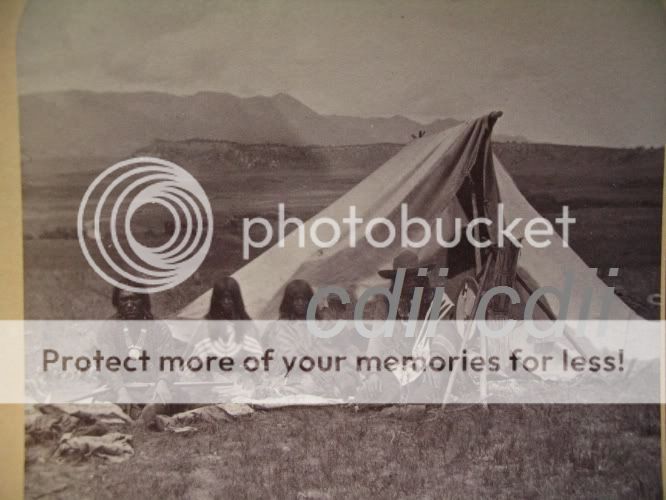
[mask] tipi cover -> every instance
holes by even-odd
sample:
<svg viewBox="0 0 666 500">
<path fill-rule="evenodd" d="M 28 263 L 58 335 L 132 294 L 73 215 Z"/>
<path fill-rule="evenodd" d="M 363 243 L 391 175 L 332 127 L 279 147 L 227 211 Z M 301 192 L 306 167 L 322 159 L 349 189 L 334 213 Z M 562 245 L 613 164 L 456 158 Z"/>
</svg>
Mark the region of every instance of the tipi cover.
<svg viewBox="0 0 666 500">
<path fill-rule="evenodd" d="M 306 237 L 304 246 L 300 247 L 298 231 L 294 231 L 284 239 L 283 246 L 275 245 L 237 271 L 233 276 L 240 283 L 248 312 L 253 319 L 275 319 L 284 287 L 290 280 L 298 278 L 306 280 L 315 288 L 334 285 L 354 290 L 359 295 L 366 287 L 387 283 L 376 274 L 379 269 L 391 267 L 392 260 L 401 250 L 399 234 L 401 204 L 407 203 L 410 218 L 417 216 L 432 222 L 438 217 L 442 218 L 446 230 L 452 230 L 452 217 L 471 217 L 470 211 L 459 194 L 472 185 L 482 201 L 483 214 L 496 223 L 498 203 L 503 203 L 505 222 L 521 217 L 522 221 L 514 234 L 521 235 L 525 222 L 540 215 L 521 193 L 505 169 L 491 151 L 491 131 L 497 115 L 491 114 L 436 134 L 416 139 L 340 198 L 305 223 L 305 235 L 309 234 L 310 227 L 317 219 L 328 218 L 337 221 L 342 232 L 337 244 L 330 248 L 321 248 Z M 560 237 L 554 234 L 551 246 L 539 249 L 524 243 L 519 255 L 518 272 L 521 281 L 531 289 L 544 286 L 563 289 L 568 272 L 571 286 L 571 297 L 566 312 L 559 313 L 559 302 L 548 295 L 544 297 L 557 318 L 566 320 L 585 319 L 636 319 L 637 315 L 612 292 L 570 247 L 565 247 Z M 378 217 L 387 218 L 397 228 L 398 236 L 387 248 L 377 248 L 366 241 L 364 227 L 365 222 Z M 203 318 L 207 311 L 211 294 L 209 290 L 183 309 L 177 317 L 189 319 Z M 342 219 L 349 216 L 349 206 L 356 206 L 356 215 L 365 221 L 357 230 L 353 248 L 349 243 L 349 229 Z M 417 250 L 422 261 L 437 262 L 442 249 L 432 237 L 431 244 Z M 382 241 L 385 235 L 378 234 L 376 239 Z M 413 240 L 418 240 L 418 234 L 410 234 Z"/>
</svg>

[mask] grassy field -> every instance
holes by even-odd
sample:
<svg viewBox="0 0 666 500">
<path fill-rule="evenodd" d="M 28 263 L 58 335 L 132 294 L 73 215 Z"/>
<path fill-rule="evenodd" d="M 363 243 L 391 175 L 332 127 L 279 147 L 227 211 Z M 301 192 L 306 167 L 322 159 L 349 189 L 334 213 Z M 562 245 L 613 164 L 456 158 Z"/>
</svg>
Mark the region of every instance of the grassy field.
<svg viewBox="0 0 666 500">
<path fill-rule="evenodd" d="M 44 446 L 27 448 L 26 498 L 277 498 L 327 499 L 332 498 L 496 498 L 501 499 L 526 498 L 661 498 L 658 407 L 491 406 L 487 412 L 480 408 L 404 406 L 379 409 L 336 407 L 300 409 L 295 408 L 256 413 L 242 420 L 203 429 L 193 435 L 183 436 L 138 430 L 134 433 L 135 456 L 125 463 L 110 465 L 94 460 L 78 464 L 65 463 L 54 467 Z"/>
</svg>

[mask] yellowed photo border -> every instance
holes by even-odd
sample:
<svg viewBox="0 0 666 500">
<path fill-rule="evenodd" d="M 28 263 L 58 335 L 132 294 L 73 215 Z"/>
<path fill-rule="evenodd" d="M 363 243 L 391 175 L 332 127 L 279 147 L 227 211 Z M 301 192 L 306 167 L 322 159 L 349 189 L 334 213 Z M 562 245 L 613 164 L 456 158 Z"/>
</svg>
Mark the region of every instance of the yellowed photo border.
<svg viewBox="0 0 666 500">
<path fill-rule="evenodd" d="M 23 263 L 21 181 L 16 70 L 16 36 L 23 5 L 23 0 L 1 0 L 0 5 L 0 121 L 0 232 L 0 300 L 0 319 L 21 319 L 23 315 Z M 0 485 L 0 499 L 19 499 L 24 497 L 24 414 L 22 405 L 0 405 Z M 4 356 L 13 356 L 10 364 L 0 363 L 0 378 L 3 384 L 16 384 L 17 389 L 22 391 L 22 374 L 15 363 L 23 361 L 23 356 L 16 357 L 16 353 L 22 352 L 23 346 L 3 346 Z M 0 355 L 0 361 L 5 361 Z"/>
<path fill-rule="evenodd" d="M 16 72 L 16 35 L 23 7 L 23 0 L 0 0 L 0 7 L 0 99 L 0 199 L 0 278 L 0 319 L 21 319 L 23 315 L 23 263 L 21 181 Z M 23 499 L 24 489 L 24 414 L 22 405 L 0 405 L 0 495 L 0 499 Z M 0 379 L 4 384 L 15 383 L 18 390 L 22 390 L 22 371 L 16 368 L 16 353 L 22 352 L 23 346 L 4 346 L 0 351 L 0 357 L 10 355 L 14 357 L 12 364 L 0 363 Z M 666 408 L 661 406 L 661 423 L 662 483 L 666 475 Z M 666 308 L 663 301 L 666 294 L 666 266 L 661 267 L 661 318 L 666 321 Z M 662 214 L 662 263 L 666 261 L 666 202 Z M 664 380 L 664 369 L 662 365 L 662 394 L 666 394 L 666 384 Z M 666 200 L 666 174 L 664 184 L 664 196 Z"/>
</svg>

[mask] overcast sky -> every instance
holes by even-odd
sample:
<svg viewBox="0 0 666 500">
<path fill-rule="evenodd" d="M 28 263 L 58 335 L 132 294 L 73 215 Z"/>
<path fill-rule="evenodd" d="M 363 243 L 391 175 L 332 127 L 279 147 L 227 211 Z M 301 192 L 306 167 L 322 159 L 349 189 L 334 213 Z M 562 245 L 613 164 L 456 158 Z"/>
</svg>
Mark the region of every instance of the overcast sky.
<svg viewBox="0 0 666 500">
<path fill-rule="evenodd" d="M 470 118 L 498 108 L 506 112 L 496 131 L 526 135 L 530 140 L 559 143 L 613 145 L 664 144 L 666 131 L 666 21 L 659 0 L 487 1 L 324 1 L 92 0 L 28 0 L 18 41 L 19 84 L 21 93 L 67 89 L 113 90 L 118 91 L 155 90 L 187 95 L 202 90 L 226 91 L 241 96 L 287 92 L 320 113 L 365 116 L 404 115 L 423 120 L 444 117 Z"/>
</svg>

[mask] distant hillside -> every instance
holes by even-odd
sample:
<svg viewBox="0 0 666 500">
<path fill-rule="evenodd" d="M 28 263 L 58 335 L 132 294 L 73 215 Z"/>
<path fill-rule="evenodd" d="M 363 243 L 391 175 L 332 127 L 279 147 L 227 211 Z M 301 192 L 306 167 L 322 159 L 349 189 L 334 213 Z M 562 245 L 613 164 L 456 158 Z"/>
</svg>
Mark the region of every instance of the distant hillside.
<svg viewBox="0 0 666 500">
<path fill-rule="evenodd" d="M 287 94 L 241 98 L 227 93 L 205 92 L 184 96 L 155 92 L 117 93 L 110 92 L 69 91 L 25 95 L 20 98 L 21 145 L 24 155 L 31 158 L 79 157 L 86 156 L 124 156 L 159 139 L 166 140 L 207 139 L 224 140 L 242 143 L 272 143 L 290 145 L 342 145 L 384 143 L 407 143 L 412 135 L 422 129 L 430 133 L 447 129 L 462 122 L 451 118 L 436 120 L 429 124 L 423 124 L 401 116 L 386 118 L 366 118 L 332 115 L 321 115 Z M 524 138 L 505 138 L 522 141 Z"/>
<path fill-rule="evenodd" d="M 362 145 L 328 146 L 295 146 L 279 144 L 245 144 L 236 142 L 194 139 L 182 141 L 173 141 L 157 140 L 148 146 L 134 151 L 132 156 L 150 156 L 168 159 L 178 164 L 188 165 L 188 169 L 193 175 L 234 171 L 253 170 L 259 173 L 273 170 L 288 175 L 294 169 L 308 171 L 325 169 L 338 170 L 357 170 L 361 176 L 363 172 L 371 171 L 396 154 L 405 145 L 390 143 L 382 143 Z"/>
</svg>

